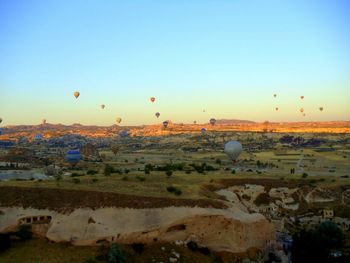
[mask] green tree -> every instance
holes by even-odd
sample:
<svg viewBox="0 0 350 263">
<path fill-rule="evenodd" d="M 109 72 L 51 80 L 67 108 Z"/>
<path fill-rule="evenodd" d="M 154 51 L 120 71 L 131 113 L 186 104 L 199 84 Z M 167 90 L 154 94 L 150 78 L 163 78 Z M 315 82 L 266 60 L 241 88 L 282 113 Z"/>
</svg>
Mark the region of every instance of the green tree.
<svg viewBox="0 0 350 263">
<path fill-rule="evenodd" d="M 108 253 L 108 263 L 123 263 L 125 262 L 125 258 L 122 252 L 120 247 L 115 243 L 113 243 Z"/>
</svg>

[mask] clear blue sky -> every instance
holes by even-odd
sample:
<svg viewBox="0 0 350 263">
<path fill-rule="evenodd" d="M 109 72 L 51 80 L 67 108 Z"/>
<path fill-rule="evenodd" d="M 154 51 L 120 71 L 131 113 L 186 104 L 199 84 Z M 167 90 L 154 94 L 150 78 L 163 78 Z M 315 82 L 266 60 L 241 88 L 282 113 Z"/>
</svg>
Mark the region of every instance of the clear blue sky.
<svg viewBox="0 0 350 263">
<path fill-rule="evenodd" d="M 339 120 L 350 120 L 350 0 L 302 0 L 280 1 L 244 0 L 208 1 L 202 0 L 166 1 L 48 0 L 0 0 L 0 116 L 4 120 L 2 125 L 39 123 L 45 117 L 49 123 L 74 123 L 108 125 L 114 124 L 116 116 L 121 116 L 124 125 L 147 124 L 168 119 L 178 122 L 207 122 L 210 117 L 246 119 L 258 121 Z M 72 94 L 76 90 L 80 91 L 81 97 L 77 101 Z M 302 117 L 298 110 L 303 106 L 307 117 Z M 149 101 L 150 96 L 155 96 L 157 100 L 153 105 Z M 154 115 L 158 110 L 162 116 L 157 120 Z M 305 96 L 304 102 L 299 99 L 300 94 Z M 317 109 L 321 106 L 325 106 L 322 113 Z M 101 104 L 107 105 L 104 110 L 100 109 Z M 278 94 L 277 98 L 272 98 L 274 93 Z M 280 107 L 276 113 L 274 107 Z"/>
</svg>

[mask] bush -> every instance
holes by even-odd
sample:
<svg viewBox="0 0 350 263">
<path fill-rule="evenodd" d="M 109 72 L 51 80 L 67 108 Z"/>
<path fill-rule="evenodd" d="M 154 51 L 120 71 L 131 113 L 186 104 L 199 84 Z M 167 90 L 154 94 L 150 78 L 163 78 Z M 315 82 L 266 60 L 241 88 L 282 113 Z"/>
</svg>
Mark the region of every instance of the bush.
<svg viewBox="0 0 350 263">
<path fill-rule="evenodd" d="M 129 169 L 125 168 L 124 171 L 125 174 L 127 174 L 131 171 Z"/>
<path fill-rule="evenodd" d="M 177 188 L 174 192 L 175 195 L 178 196 L 182 194 L 182 191 L 178 189 Z"/>
<path fill-rule="evenodd" d="M 329 254 L 333 249 L 338 250 L 343 248 L 344 244 L 344 234 L 340 228 L 334 223 L 330 221 L 327 221 L 320 224 L 316 229 L 308 230 L 303 230 L 300 232 L 293 235 L 292 256 L 292 262 L 334 262 L 329 260 Z M 345 261 L 333 261 L 336 262 L 348 262 L 344 260 Z"/>
<path fill-rule="evenodd" d="M 104 170 L 104 175 L 107 176 L 112 175 L 110 174 L 114 173 L 114 169 L 111 165 L 107 164 L 106 163 Z"/>
<path fill-rule="evenodd" d="M 1 234 L 0 232 L 0 252 L 7 250 L 9 247 L 10 249 L 11 243 L 10 236 L 7 234 Z"/>
<path fill-rule="evenodd" d="M 236 171 L 234 169 L 230 172 L 233 174 L 236 174 Z"/>
<path fill-rule="evenodd" d="M 136 175 L 136 179 L 137 179 L 142 182 L 146 180 L 146 178 L 145 177 L 137 176 Z"/>
<path fill-rule="evenodd" d="M 97 171 L 91 169 L 87 171 L 87 175 L 94 175 L 98 173 Z"/>
<path fill-rule="evenodd" d="M 108 258 L 108 263 L 123 263 L 125 262 L 125 258 L 119 246 L 115 243 L 114 242 L 111 246 L 110 251 L 109 249 L 107 260 Z"/>
<path fill-rule="evenodd" d="M 73 173 L 72 172 L 71 177 L 77 177 L 81 176 L 81 175 L 77 173 Z"/>
<path fill-rule="evenodd" d="M 98 179 L 97 178 L 93 178 L 92 181 L 94 183 L 98 181 Z"/>
<path fill-rule="evenodd" d="M 217 163 L 215 164 L 221 165 L 222 163 L 221 159 L 217 158 L 215 162 Z"/>
<path fill-rule="evenodd" d="M 31 239 L 32 237 L 31 225 L 27 224 L 23 224 L 18 226 L 16 234 L 20 239 L 25 240 Z"/>
<path fill-rule="evenodd" d="M 168 186 L 170 187 L 167 187 L 167 191 L 171 193 L 173 193 L 178 196 L 182 194 L 182 191 L 181 190 L 176 188 L 177 187 L 172 186 Z"/>
<path fill-rule="evenodd" d="M 308 176 L 308 174 L 304 172 L 302 175 L 302 178 L 307 178 Z"/>
<path fill-rule="evenodd" d="M 166 170 L 166 175 L 169 177 L 174 173 L 170 170 L 168 170 L 167 172 Z"/>
<path fill-rule="evenodd" d="M 121 179 L 124 181 L 128 181 L 128 177 L 126 176 L 125 176 Z"/>
<path fill-rule="evenodd" d="M 145 170 L 144 171 L 145 174 L 150 174 L 150 170 L 147 169 Z"/>
<path fill-rule="evenodd" d="M 196 242 L 192 241 L 191 241 L 187 243 L 187 247 L 192 251 L 197 251 L 198 250 L 198 246 Z"/>
<path fill-rule="evenodd" d="M 140 243 L 133 243 L 132 246 L 132 248 L 136 253 L 141 254 L 143 253 L 144 249 L 144 244 Z"/>
<path fill-rule="evenodd" d="M 167 187 L 167 191 L 171 193 L 176 191 L 176 188 L 172 186 L 168 186 L 170 187 Z"/>
<path fill-rule="evenodd" d="M 76 178 L 73 178 L 73 183 L 78 184 L 81 182 L 80 179 Z"/>
</svg>

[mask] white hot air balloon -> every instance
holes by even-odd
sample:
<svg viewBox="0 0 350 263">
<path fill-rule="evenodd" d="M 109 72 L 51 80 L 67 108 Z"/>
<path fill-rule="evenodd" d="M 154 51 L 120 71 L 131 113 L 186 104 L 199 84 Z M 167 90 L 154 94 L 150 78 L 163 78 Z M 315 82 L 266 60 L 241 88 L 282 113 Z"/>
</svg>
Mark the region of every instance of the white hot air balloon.
<svg viewBox="0 0 350 263">
<path fill-rule="evenodd" d="M 238 157 L 241 153 L 243 149 L 241 143 L 240 143 L 237 141 L 230 141 L 225 144 L 224 149 L 225 152 L 232 161 L 235 162 Z"/>
</svg>

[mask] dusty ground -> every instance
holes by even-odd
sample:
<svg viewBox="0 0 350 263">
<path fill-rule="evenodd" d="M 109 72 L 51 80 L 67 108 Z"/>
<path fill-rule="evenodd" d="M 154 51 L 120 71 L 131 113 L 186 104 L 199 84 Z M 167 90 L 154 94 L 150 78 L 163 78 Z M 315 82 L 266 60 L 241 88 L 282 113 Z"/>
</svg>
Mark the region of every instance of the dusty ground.
<svg viewBox="0 0 350 263">
<path fill-rule="evenodd" d="M 121 194 L 92 191 L 69 190 L 61 189 L 29 188 L 23 187 L 0 187 L 0 206 L 7 207 L 11 207 L 15 206 L 20 207 L 31 207 L 41 209 L 49 209 L 61 212 L 70 212 L 77 208 L 86 207 L 90 208 L 109 207 L 151 208 L 158 208 L 172 206 L 182 206 L 195 207 L 193 206 L 206 207 L 221 208 L 225 207 L 222 203 L 217 201 L 206 199 L 193 200 L 189 199 L 176 199 L 138 196 L 132 195 L 125 195 Z"/>
</svg>

